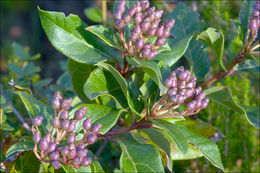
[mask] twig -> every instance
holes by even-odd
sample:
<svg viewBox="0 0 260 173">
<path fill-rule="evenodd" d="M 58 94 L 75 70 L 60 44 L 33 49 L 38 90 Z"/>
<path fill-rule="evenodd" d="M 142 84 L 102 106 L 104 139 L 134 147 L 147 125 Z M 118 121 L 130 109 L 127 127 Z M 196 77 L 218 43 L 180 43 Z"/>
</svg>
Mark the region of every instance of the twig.
<svg viewBox="0 0 260 173">
<path fill-rule="evenodd" d="M 245 60 L 246 58 L 244 57 L 244 53 L 240 52 L 239 53 L 229 66 L 228 65 L 227 72 L 221 71 L 220 71 L 217 73 L 210 79 L 202 84 L 201 87 L 203 88 L 209 85 L 222 78 L 227 76 L 228 75 L 232 74 L 234 70 L 233 67 L 237 64 Z"/>
</svg>

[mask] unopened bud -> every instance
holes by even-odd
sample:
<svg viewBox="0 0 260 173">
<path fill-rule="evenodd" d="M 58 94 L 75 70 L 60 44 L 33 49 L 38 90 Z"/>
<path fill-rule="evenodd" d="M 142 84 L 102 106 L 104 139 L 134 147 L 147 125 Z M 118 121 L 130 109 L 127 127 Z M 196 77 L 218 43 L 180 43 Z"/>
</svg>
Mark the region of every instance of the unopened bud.
<svg viewBox="0 0 260 173">
<path fill-rule="evenodd" d="M 34 126 L 40 126 L 41 125 L 43 120 L 43 116 L 39 116 L 41 115 L 34 117 L 33 120 L 34 121 L 32 121 Z"/>
<path fill-rule="evenodd" d="M 89 130 L 91 127 L 91 118 L 87 118 L 83 123 L 83 127 L 85 130 Z"/>
<path fill-rule="evenodd" d="M 76 111 L 74 115 L 74 118 L 77 120 L 81 120 L 86 114 L 87 107 L 85 106 L 83 106 L 83 107 Z"/>
<path fill-rule="evenodd" d="M 90 144 L 94 144 L 96 142 L 97 138 L 97 136 L 93 134 L 90 133 L 87 137 L 87 142 Z"/>
<path fill-rule="evenodd" d="M 41 139 L 41 135 L 39 131 L 36 131 L 34 135 L 33 134 L 33 139 L 34 143 L 38 144 L 39 143 Z"/>
<path fill-rule="evenodd" d="M 54 169 L 58 169 L 62 167 L 61 163 L 59 161 L 55 160 L 51 163 Z"/>
<path fill-rule="evenodd" d="M 92 159 L 90 158 L 86 158 L 88 157 L 84 158 L 81 164 L 81 165 L 85 167 L 89 166 L 92 161 Z"/>
<path fill-rule="evenodd" d="M 68 143 L 70 144 L 75 143 L 76 140 L 75 133 L 71 133 L 67 140 Z"/>
</svg>

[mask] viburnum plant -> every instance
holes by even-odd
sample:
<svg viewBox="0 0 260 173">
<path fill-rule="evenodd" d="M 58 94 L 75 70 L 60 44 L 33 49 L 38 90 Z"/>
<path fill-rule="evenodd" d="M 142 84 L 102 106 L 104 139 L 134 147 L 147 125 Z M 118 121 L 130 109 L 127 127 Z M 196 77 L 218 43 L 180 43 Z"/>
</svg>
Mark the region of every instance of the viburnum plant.
<svg viewBox="0 0 260 173">
<path fill-rule="evenodd" d="M 241 40 L 241 49 L 235 58 L 230 58 L 225 64 L 223 60 L 224 37 L 222 33 L 211 27 L 203 31 L 197 14 L 189 10 L 184 4 L 179 3 L 172 13 L 164 15 L 164 11 L 151 6 L 148 0 L 136 1 L 117 0 L 114 5 L 114 16 L 115 22 L 113 26 L 98 25 L 88 26 L 77 16 L 72 14 L 66 17 L 63 13 L 47 11 L 38 8 L 42 26 L 48 38 L 54 47 L 69 58 L 69 71 L 75 92 L 80 99 L 82 103 L 78 105 L 73 104 L 73 99 L 63 98 L 59 92 L 55 93 L 52 104 L 46 104 L 35 98 L 28 92 L 17 91 L 26 107 L 33 122 L 32 130 L 33 140 L 15 144 L 15 148 L 22 144 L 28 149 L 32 149 L 39 161 L 50 163 L 54 169 L 62 169 L 68 172 L 103 172 L 102 168 L 91 152 L 87 147 L 99 140 L 105 139 L 120 145 L 122 152 L 119 163 L 122 172 L 172 172 L 172 160 L 191 159 L 204 156 L 215 166 L 224 171 L 218 147 L 215 143 L 223 136 L 219 131 L 205 135 L 192 130 L 205 126 L 206 123 L 196 119 L 196 115 L 212 101 L 245 115 L 249 122 L 259 128 L 259 123 L 257 107 L 246 107 L 235 102 L 229 89 L 224 86 L 217 86 L 209 87 L 216 81 L 237 71 L 248 64 L 259 63 L 259 12 L 260 2 L 245 1 L 241 10 L 239 21 L 232 20 Z M 205 76 L 209 71 L 209 60 L 203 53 L 207 44 L 215 54 L 218 60 L 219 68 L 214 76 Z M 189 62 L 178 68 L 176 61 L 181 62 L 181 57 L 185 57 Z M 193 128 L 187 125 L 193 122 Z M 206 125 L 209 131 L 212 126 Z"/>
</svg>

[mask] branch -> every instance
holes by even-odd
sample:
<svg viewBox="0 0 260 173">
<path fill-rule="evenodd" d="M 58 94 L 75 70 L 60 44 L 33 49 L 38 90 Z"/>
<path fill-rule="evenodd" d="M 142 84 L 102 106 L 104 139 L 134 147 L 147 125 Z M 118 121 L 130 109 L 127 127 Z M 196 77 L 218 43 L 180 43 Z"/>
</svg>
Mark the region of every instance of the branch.
<svg viewBox="0 0 260 173">
<path fill-rule="evenodd" d="M 236 57 L 227 68 L 227 72 L 221 71 L 217 72 L 212 78 L 202 84 L 203 85 L 199 86 L 203 88 L 213 83 L 218 80 L 227 76 L 233 73 L 234 71 L 233 67 L 237 64 L 245 60 L 246 58 L 244 57 L 244 53 L 241 52 L 240 51 Z"/>
</svg>

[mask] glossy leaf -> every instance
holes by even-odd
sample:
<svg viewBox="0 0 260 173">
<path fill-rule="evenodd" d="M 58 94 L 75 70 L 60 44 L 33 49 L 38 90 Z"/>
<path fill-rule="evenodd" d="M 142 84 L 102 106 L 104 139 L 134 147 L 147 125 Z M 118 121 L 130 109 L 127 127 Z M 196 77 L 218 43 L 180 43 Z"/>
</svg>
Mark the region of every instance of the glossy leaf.
<svg viewBox="0 0 260 173">
<path fill-rule="evenodd" d="M 70 59 L 68 65 L 68 70 L 71 77 L 73 88 L 77 95 L 78 95 L 80 99 L 86 103 L 90 103 L 91 101 L 85 94 L 83 88 L 85 83 L 91 72 L 92 71 L 93 71 L 95 67 L 91 66 L 93 65 L 79 63 Z"/>
<path fill-rule="evenodd" d="M 101 67 L 106 70 L 110 72 L 116 80 L 117 82 L 120 86 L 127 100 L 128 105 L 130 108 L 136 115 L 141 116 L 139 113 L 141 111 L 137 111 L 135 107 L 136 107 L 135 103 L 132 102 L 135 100 L 132 100 L 131 95 L 133 95 L 133 91 L 132 93 L 129 93 L 128 85 L 126 81 L 123 77 L 115 68 L 108 64 L 104 63 L 98 63 L 97 66 Z M 136 96 L 140 94 L 138 93 L 140 92 L 136 93 Z M 110 82 L 109 79 L 108 81 Z M 138 98 L 133 98 L 136 99 Z M 133 87 L 132 85 L 131 87 Z"/>
<path fill-rule="evenodd" d="M 54 111 L 51 106 L 47 105 L 46 105 L 31 95 L 24 92 L 19 91 L 15 93 L 18 94 L 23 102 L 26 108 L 31 119 L 32 119 L 36 116 L 41 115 L 44 117 L 42 124 L 43 125 L 39 127 L 42 128 L 43 128 L 44 131 L 41 132 L 47 132 L 47 130 L 50 126 L 50 121 L 54 116 Z"/>
<path fill-rule="evenodd" d="M 177 145 L 181 152 L 186 153 L 188 149 L 188 144 L 184 136 L 178 127 L 175 125 L 166 121 L 161 120 L 157 120 L 157 121 L 152 120 L 153 123 L 157 126 L 162 129 L 165 134 L 169 137 L 171 141 L 175 143 Z"/>
<path fill-rule="evenodd" d="M 153 145 L 145 144 L 141 144 L 137 143 L 129 142 L 126 140 L 118 140 L 122 150 L 122 153 L 120 159 L 120 167 L 123 172 L 164 172 L 164 170 L 159 152 L 156 149 Z"/>
<path fill-rule="evenodd" d="M 130 64 L 137 67 L 141 69 L 147 74 L 151 77 L 152 81 L 153 79 L 154 81 L 160 89 L 161 96 L 163 92 L 164 94 L 165 89 L 165 86 L 163 84 L 161 72 L 159 67 L 155 62 L 148 60 L 144 60 L 133 58 L 128 58 Z"/>
<path fill-rule="evenodd" d="M 193 159 L 201 157 L 203 157 L 203 155 L 201 151 L 197 148 L 190 144 L 188 144 L 188 149 L 186 153 L 181 152 L 177 146 L 175 145 L 177 144 L 171 143 L 171 155 L 170 155 L 172 160 L 186 160 Z"/>
<path fill-rule="evenodd" d="M 93 25 L 86 28 L 86 30 L 87 30 L 94 34 L 101 39 L 107 44 L 112 47 L 114 47 L 118 49 L 122 49 L 122 47 L 119 42 L 119 37 L 117 37 L 117 36 L 114 29 L 112 28 L 101 25 Z"/>
<path fill-rule="evenodd" d="M 82 124 L 84 120 L 88 117 L 92 117 L 91 118 L 92 125 L 96 124 L 101 123 L 102 125 L 100 132 L 101 134 L 105 134 L 108 131 L 116 124 L 117 120 L 120 115 L 124 110 L 113 109 L 113 108 L 104 105 L 94 104 L 81 104 L 72 110 L 69 114 L 71 118 L 73 118 L 76 111 L 82 107 L 85 106 L 87 107 L 87 113 L 85 117 L 77 123 L 76 129 L 75 132 L 82 130 Z"/>
<path fill-rule="evenodd" d="M 208 45 L 216 54 L 218 58 L 220 67 L 224 70 L 226 70 L 225 63 L 224 65 L 223 59 L 224 41 L 224 35 L 222 34 L 223 33 L 218 31 L 214 28 L 210 27 L 205 31 L 202 32 L 195 38 L 202 41 Z"/>
<path fill-rule="evenodd" d="M 190 143 L 199 149 L 202 153 L 214 166 L 219 168 L 224 171 L 224 168 L 221 159 L 220 153 L 218 148 L 216 144 L 212 141 L 198 134 L 193 132 L 194 131 L 189 130 L 185 127 L 184 126 L 180 126 L 180 128 L 179 128 L 189 143 Z"/>
<path fill-rule="evenodd" d="M 38 172 L 40 167 L 40 163 L 41 163 L 38 159 L 33 152 L 34 151 L 28 151 L 24 153 L 17 158 L 14 163 L 15 171 L 18 172 Z"/>
<path fill-rule="evenodd" d="M 118 83 L 111 73 L 102 70 L 98 68 L 91 72 L 91 73 L 86 81 L 84 85 L 84 92 L 88 98 L 92 100 L 99 96 L 105 95 L 110 96 L 116 101 L 123 107 L 126 108 L 127 106 L 127 101 L 123 91 Z"/>
<path fill-rule="evenodd" d="M 82 22 L 80 18 L 76 15 L 71 14 L 67 17 L 63 14 L 65 13 L 46 11 L 42 10 L 38 8 L 38 10 L 40 17 L 42 26 L 48 38 L 54 47 L 66 56 L 78 62 L 92 64 L 103 61 L 107 58 L 107 55 L 103 53 L 99 50 L 95 48 L 87 42 L 85 27 L 86 29 L 87 25 Z"/>
<path fill-rule="evenodd" d="M 6 153 L 6 158 L 7 158 L 15 154 L 17 154 L 24 151 L 33 150 L 34 146 L 34 142 L 31 140 L 29 141 L 25 141 L 16 143 L 11 146 Z"/>
<path fill-rule="evenodd" d="M 257 108 L 249 107 L 247 109 L 243 109 L 244 106 L 242 106 L 238 104 L 234 101 L 233 97 L 230 91 L 227 87 L 221 86 L 216 86 L 218 87 L 213 87 L 206 90 L 206 94 L 209 99 L 221 105 L 233 110 L 237 112 L 245 115 L 250 124 L 251 124 L 259 128 L 260 128 L 259 122 L 260 118 L 259 111 L 257 111 Z"/>
<path fill-rule="evenodd" d="M 172 36 L 174 36 L 174 40 L 170 43 L 171 51 L 164 51 L 159 54 L 155 57 L 155 60 L 161 60 L 165 62 L 170 66 L 174 64 L 184 55 L 195 32 L 199 32 L 201 27 L 201 24 L 199 20 L 199 14 L 191 10 L 183 3 L 178 3 L 178 4 L 174 9 L 169 15 L 167 19 L 175 19 L 175 24 L 171 31 Z"/>
<path fill-rule="evenodd" d="M 96 8 L 91 7 L 86 9 L 85 8 L 84 13 L 88 19 L 92 21 L 97 23 L 101 23 L 102 21 L 102 12 L 101 10 Z"/>
</svg>

